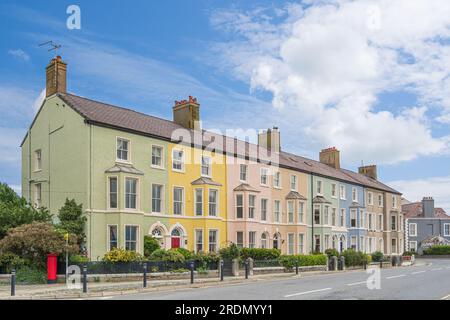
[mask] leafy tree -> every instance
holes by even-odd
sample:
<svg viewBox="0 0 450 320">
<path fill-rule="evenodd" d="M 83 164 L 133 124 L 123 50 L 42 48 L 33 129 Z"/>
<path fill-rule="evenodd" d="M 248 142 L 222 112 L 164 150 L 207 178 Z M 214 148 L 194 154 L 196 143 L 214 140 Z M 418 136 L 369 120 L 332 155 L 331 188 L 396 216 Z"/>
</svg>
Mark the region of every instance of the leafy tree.
<svg viewBox="0 0 450 320">
<path fill-rule="evenodd" d="M 37 266 L 43 268 L 45 267 L 46 257 L 48 253 L 60 254 L 66 251 L 69 253 L 77 253 L 79 249 L 74 238 L 69 239 L 69 244 L 66 246 L 63 234 L 57 231 L 52 224 L 44 222 L 33 222 L 30 224 L 26 224 L 12 229 L 8 232 L 7 236 L 0 240 L 0 252 L 3 253 L 9 252 L 29 261 L 31 265 Z"/>
<path fill-rule="evenodd" d="M 155 250 L 160 249 L 160 245 L 159 241 L 155 238 L 151 236 L 144 236 L 144 255 L 145 257 L 149 257 Z"/>
<path fill-rule="evenodd" d="M 66 199 L 64 206 L 59 209 L 59 215 L 58 215 L 60 222 L 58 227 L 68 233 L 76 236 L 78 244 L 84 243 L 85 239 L 85 234 L 84 232 L 87 219 L 83 214 L 82 204 L 78 205 L 74 199 L 70 200 Z"/>
<path fill-rule="evenodd" d="M 52 216 L 47 209 L 43 208 L 36 209 L 28 203 L 25 198 L 18 196 L 15 191 L 6 184 L 0 182 L 0 239 L 5 237 L 9 229 L 25 224 L 33 223 L 33 221 L 50 222 Z"/>
</svg>

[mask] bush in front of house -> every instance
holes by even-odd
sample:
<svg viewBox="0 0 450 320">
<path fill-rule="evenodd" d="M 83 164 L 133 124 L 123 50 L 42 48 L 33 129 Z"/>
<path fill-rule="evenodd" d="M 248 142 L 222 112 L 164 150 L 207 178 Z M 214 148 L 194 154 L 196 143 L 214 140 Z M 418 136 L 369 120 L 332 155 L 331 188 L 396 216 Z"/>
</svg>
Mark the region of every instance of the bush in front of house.
<svg viewBox="0 0 450 320">
<path fill-rule="evenodd" d="M 359 251 L 355 251 L 354 249 L 348 249 L 344 251 L 340 254 L 345 258 L 345 263 L 346 267 L 357 266 L 361 266 L 365 264 L 369 264 L 372 260 L 370 255 L 364 253 Z"/>
<path fill-rule="evenodd" d="M 108 252 L 104 255 L 103 260 L 105 262 L 115 263 L 120 262 L 135 262 L 142 261 L 143 259 L 142 255 L 134 251 L 126 250 L 122 248 L 113 248 L 112 250 Z"/>
<path fill-rule="evenodd" d="M 450 255 L 450 245 L 434 245 L 429 248 L 425 249 L 424 248 L 423 254 L 426 255 Z"/>
<path fill-rule="evenodd" d="M 18 269 L 18 268 L 23 266 L 26 264 L 26 260 L 21 258 L 17 255 L 13 253 L 7 252 L 0 254 L 0 273 L 4 273 L 7 274 L 11 273 L 12 268 L 13 269 Z"/>
<path fill-rule="evenodd" d="M 89 258 L 83 255 L 71 255 L 69 259 L 71 263 L 76 264 L 83 264 L 89 262 Z"/>
<path fill-rule="evenodd" d="M 242 248 L 240 257 L 244 260 L 248 258 L 252 258 L 254 260 L 274 260 L 278 259 L 282 252 L 278 249 L 258 248 Z"/>
<path fill-rule="evenodd" d="M 372 252 L 371 257 L 373 262 L 378 262 L 383 261 L 384 256 L 382 252 L 381 251 L 377 251 L 373 253 Z"/>
<path fill-rule="evenodd" d="M 327 249 L 326 251 L 325 249 L 325 253 L 329 258 L 333 256 L 339 257 L 340 255 L 340 253 L 335 249 Z"/>
<path fill-rule="evenodd" d="M 46 284 L 47 282 L 47 273 L 44 269 L 36 267 L 37 266 L 32 267 L 27 265 L 23 265 L 16 270 L 16 282 L 19 284 Z"/>
<path fill-rule="evenodd" d="M 155 238 L 151 236 L 144 236 L 144 256 L 146 257 L 150 257 L 150 256 L 155 250 L 160 249 L 160 242 Z"/>
<path fill-rule="evenodd" d="M 280 264 L 284 267 L 289 270 L 293 269 L 298 263 L 298 267 L 309 266 L 318 266 L 327 264 L 327 256 L 323 254 L 313 254 L 309 255 L 281 255 L 279 258 Z"/>
<path fill-rule="evenodd" d="M 227 247 L 221 248 L 219 251 L 220 257 L 223 259 L 231 260 L 240 257 L 242 249 L 235 244 L 233 243 L 232 243 Z"/>
<path fill-rule="evenodd" d="M 402 255 L 403 256 L 413 256 L 417 254 L 413 251 L 404 251 Z"/>
<path fill-rule="evenodd" d="M 178 248 L 174 249 L 171 249 L 176 251 L 178 252 L 184 256 L 185 260 L 188 260 L 192 258 L 193 254 L 192 252 L 187 249 L 183 248 Z"/>
<path fill-rule="evenodd" d="M 171 249 L 167 250 L 163 249 L 157 249 L 149 256 L 150 260 L 157 261 L 174 262 L 178 262 L 180 263 L 185 262 L 185 257 L 176 249 Z"/>
</svg>

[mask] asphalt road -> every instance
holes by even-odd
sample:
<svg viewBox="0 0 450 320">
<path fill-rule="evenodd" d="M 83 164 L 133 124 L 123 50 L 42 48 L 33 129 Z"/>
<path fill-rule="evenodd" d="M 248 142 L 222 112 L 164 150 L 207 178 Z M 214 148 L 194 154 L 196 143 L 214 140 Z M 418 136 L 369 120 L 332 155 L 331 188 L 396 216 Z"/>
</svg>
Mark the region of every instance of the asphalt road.
<svg viewBox="0 0 450 320">
<path fill-rule="evenodd" d="M 100 298 L 104 299 L 162 300 L 160 299 L 181 300 L 189 299 L 196 300 L 209 300 L 213 299 L 234 300 L 252 299 L 259 300 L 308 299 L 328 300 L 363 299 L 450 299 L 450 260 L 429 259 L 431 260 L 419 260 L 418 265 L 410 267 L 402 267 L 371 270 L 370 274 L 363 270 L 336 273 L 301 277 L 294 276 L 288 279 L 268 280 L 263 280 L 256 282 L 200 288 L 179 289 L 172 291 L 161 291 Z M 368 278 L 371 285 L 367 286 Z"/>
</svg>

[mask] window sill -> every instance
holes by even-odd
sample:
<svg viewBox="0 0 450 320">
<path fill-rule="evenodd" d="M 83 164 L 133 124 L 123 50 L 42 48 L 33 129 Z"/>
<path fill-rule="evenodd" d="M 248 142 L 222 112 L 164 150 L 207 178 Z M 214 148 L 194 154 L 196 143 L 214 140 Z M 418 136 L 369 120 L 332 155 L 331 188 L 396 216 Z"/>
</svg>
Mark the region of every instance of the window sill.
<svg viewBox="0 0 450 320">
<path fill-rule="evenodd" d="M 37 169 L 32 171 L 34 172 L 32 173 L 37 173 L 42 172 L 42 169 Z"/>
<path fill-rule="evenodd" d="M 117 158 L 115 162 L 121 164 L 133 165 L 132 164 L 132 162 L 130 161 L 118 159 Z"/>
<path fill-rule="evenodd" d="M 152 170 L 153 169 L 162 170 L 166 170 L 165 167 L 158 166 L 154 165 L 151 165 Z"/>
<path fill-rule="evenodd" d="M 175 169 L 172 168 L 172 171 L 176 173 L 183 173 L 184 175 L 185 171 L 186 170 L 181 170 Z"/>
</svg>

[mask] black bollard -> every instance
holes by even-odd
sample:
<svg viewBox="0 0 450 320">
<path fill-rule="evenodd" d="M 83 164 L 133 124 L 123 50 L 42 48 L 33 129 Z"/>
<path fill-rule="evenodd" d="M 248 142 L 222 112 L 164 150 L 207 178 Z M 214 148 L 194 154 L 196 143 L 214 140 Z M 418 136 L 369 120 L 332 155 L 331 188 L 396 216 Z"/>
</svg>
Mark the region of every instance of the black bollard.
<svg viewBox="0 0 450 320">
<path fill-rule="evenodd" d="M 87 293 L 87 267 L 85 264 L 83 267 L 83 293 Z"/>
<path fill-rule="evenodd" d="M 381 259 L 380 264 L 380 269 L 384 268 L 383 267 L 383 262 Z"/>
<path fill-rule="evenodd" d="M 298 260 L 295 261 L 296 269 L 296 275 L 300 274 L 299 273 L 299 271 Z"/>
<path fill-rule="evenodd" d="M 222 259 L 220 262 L 220 281 L 223 281 L 224 279 L 224 262 Z"/>
<path fill-rule="evenodd" d="M 249 271 L 248 268 L 249 270 L 249 265 L 248 260 L 245 260 L 245 279 L 248 279 L 248 275 Z"/>
<path fill-rule="evenodd" d="M 15 269 L 12 269 L 11 274 L 11 296 L 15 296 L 16 277 L 16 273 Z"/>
<path fill-rule="evenodd" d="M 190 262 L 191 278 L 191 284 L 195 283 L 194 282 L 194 262 L 192 262 L 194 261 Z"/>
<path fill-rule="evenodd" d="M 146 288 L 147 286 L 147 265 L 146 261 L 143 265 L 143 287 Z"/>
</svg>

